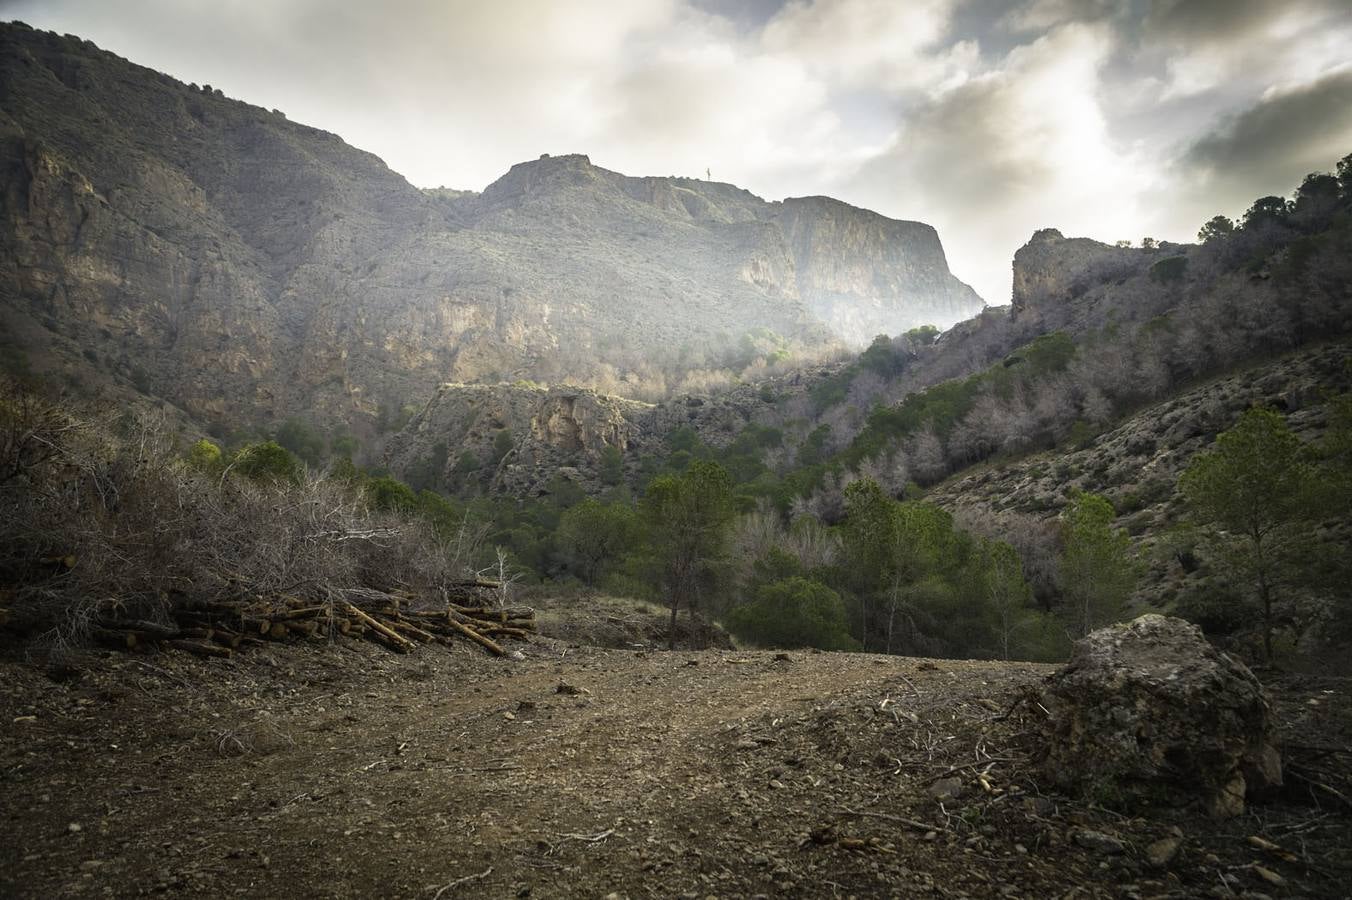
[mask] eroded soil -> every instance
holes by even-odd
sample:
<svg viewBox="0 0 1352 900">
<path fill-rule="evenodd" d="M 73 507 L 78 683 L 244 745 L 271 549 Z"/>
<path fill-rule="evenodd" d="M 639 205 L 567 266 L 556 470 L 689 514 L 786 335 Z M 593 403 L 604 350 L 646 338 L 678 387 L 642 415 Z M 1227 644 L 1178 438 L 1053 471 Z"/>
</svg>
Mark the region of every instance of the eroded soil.
<svg viewBox="0 0 1352 900">
<path fill-rule="evenodd" d="M 541 639 L 518 661 L 488 659 L 468 647 L 397 657 L 365 644 L 272 646 L 226 662 L 173 655 L 92 657 L 78 674 L 56 682 L 22 659 L 0 663 L 0 894 L 17 897 L 174 895 L 328 897 L 579 897 L 916 896 L 966 897 L 1343 896 L 1352 880 L 1352 816 L 1334 800 L 1282 799 L 1219 825 L 1184 807 L 1135 818 L 1039 791 L 1028 761 L 1030 721 L 1015 700 L 1050 667 L 797 652 L 635 652 L 581 648 Z M 1283 686 L 1279 705 L 1288 724 L 1327 740 L 1352 719 L 1344 684 Z M 1161 864 L 1153 842 L 1180 835 L 1177 853 Z"/>
</svg>

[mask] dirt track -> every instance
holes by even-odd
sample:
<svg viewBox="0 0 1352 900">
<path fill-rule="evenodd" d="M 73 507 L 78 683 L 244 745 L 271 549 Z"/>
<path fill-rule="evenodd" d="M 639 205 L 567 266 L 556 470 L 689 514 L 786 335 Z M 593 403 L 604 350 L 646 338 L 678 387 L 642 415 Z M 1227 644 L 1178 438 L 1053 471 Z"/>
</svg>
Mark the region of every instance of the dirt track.
<svg viewBox="0 0 1352 900">
<path fill-rule="evenodd" d="M 1268 809 L 1217 830 L 1181 810 L 1151 820 L 1131 819 L 1035 793 L 1017 716 L 1005 716 L 1021 687 L 1041 676 L 1046 667 L 806 653 L 639 653 L 575 648 L 545 641 L 526 649 L 525 662 L 492 661 L 469 649 L 396 657 L 364 644 L 335 649 L 314 645 L 259 650 L 234 663 L 206 663 L 176 655 L 103 657 L 79 676 L 57 684 L 23 663 L 4 663 L 0 752 L 0 895 L 28 897 L 169 894 L 323 897 L 787 896 L 1198 896 L 1214 888 L 1329 895 L 1352 868 L 1335 843 L 1352 819 L 1325 811 Z M 1264 858 L 1243 841 L 1259 831 L 1285 847 L 1302 821 L 1300 863 Z M 1144 846 L 1182 827 L 1183 848 L 1168 870 L 1149 867 Z M 1120 839 L 1122 852 L 1105 852 L 1079 837 L 1086 828 Z M 1276 887 L 1253 869 L 1255 861 L 1287 883 Z"/>
</svg>

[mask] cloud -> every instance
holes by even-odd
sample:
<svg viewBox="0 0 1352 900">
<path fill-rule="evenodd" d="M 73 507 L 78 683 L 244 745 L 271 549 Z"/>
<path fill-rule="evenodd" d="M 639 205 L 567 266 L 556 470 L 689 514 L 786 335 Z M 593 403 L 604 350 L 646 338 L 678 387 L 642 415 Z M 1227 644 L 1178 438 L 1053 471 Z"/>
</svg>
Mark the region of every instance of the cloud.
<svg viewBox="0 0 1352 900">
<path fill-rule="evenodd" d="M 1218 211 L 1236 215 L 1256 196 L 1291 190 L 1307 170 L 1327 168 L 1351 148 L 1347 48 L 1352 45 L 1352 13 L 1344 0 L 1156 0 L 1150 4 L 1086 0 L 575 0 L 391 0 L 378 4 L 327 0 L 237 3 L 197 0 L 17 0 L 2 11 L 39 27 L 78 34 L 131 59 L 326 129 L 381 157 L 416 184 L 480 189 L 516 162 L 546 153 L 585 152 L 602 165 L 632 174 L 712 174 L 770 198 L 826 193 L 895 217 L 924 220 L 938 227 L 954 270 L 994 303 L 1008 298 L 1010 256 L 1037 227 L 1102 238 L 1190 238 L 1201 221 Z"/>
<path fill-rule="evenodd" d="M 1312 82 L 1269 92 L 1250 107 L 1222 121 L 1216 128 L 1193 143 L 1181 156 L 1178 163 L 1178 182 L 1189 188 L 1174 203 L 1193 212 L 1198 222 L 1214 213 L 1241 213 L 1256 196 L 1255 185 L 1273 185 L 1266 193 L 1290 194 L 1307 172 L 1330 169 L 1333 161 L 1352 151 L 1352 65 Z"/>
<path fill-rule="evenodd" d="M 911 0 L 902 4 L 886 0 L 823 0 L 790 4 L 766 26 L 761 43 L 768 52 L 791 55 L 840 86 L 896 90 L 922 89 L 963 77 L 975 61 L 975 46 L 965 42 L 942 46 L 954 4 L 951 0 Z"/>
<path fill-rule="evenodd" d="M 1034 0 L 1009 10 L 999 21 L 1001 26 L 1017 33 L 1044 32 L 1062 24 L 1094 22 L 1121 12 L 1125 7 L 1110 0 Z"/>
<path fill-rule="evenodd" d="M 958 275 L 969 280 L 990 303 L 1007 303 L 1010 291 L 1010 256 L 1035 228 L 1054 225 L 1070 232 L 1120 236 L 1134 220 L 1132 196 L 1141 176 L 1134 160 L 1114 146 L 1109 136 L 1106 117 L 1092 91 L 1087 91 L 1112 48 L 1110 35 L 1101 27 L 1076 24 L 1059 27 L 1032 43 L 1012 50 L 998 67 L 910 112 L 891 149 L 865 166 L 847 188 L 851 200 L 907 209 L 910 215 L 936 224 Z"/>
<path fill-rule="evenodd" d="M 1343 0 L 1174 0 L 1153 5 L 1141 22 L 1142 45 L 1155 48 L 1166 59 L 1167 87 L 1163 97 L 1186 96 L 1211 91 L 1248 94 L 1280 81 L 1308 81 L 1345 62 L 1352 33 L 1352 19 Z"/>
</svg>

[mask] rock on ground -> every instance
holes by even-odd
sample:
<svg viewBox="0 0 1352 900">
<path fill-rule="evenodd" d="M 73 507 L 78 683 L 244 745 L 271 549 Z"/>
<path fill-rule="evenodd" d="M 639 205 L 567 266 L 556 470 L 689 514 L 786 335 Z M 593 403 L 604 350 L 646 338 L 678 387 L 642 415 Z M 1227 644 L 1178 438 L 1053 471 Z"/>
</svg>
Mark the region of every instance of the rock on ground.
<svg viewBox="0 0 1352 900">
<path fill-rule="evenodd" d="M 1148 614 L 1128 623 L 1101 629 L 1077 643 L 1070 662 L 1046 681 L 1040 699 L 1048 714 L 1042 769 L 1059 786 L 1112 802 L 1151 803 L 1182 794 L 1197 797 L 1215 817 L 1226 818 L 1243 813 L 1246 798 L 1281 784 L 1281 757 L 1273 741 L 1271 709 L 1260 682 L 1244 664 L 1211 646 L 1197 627 L 1177 618 Z"/>
</svg>

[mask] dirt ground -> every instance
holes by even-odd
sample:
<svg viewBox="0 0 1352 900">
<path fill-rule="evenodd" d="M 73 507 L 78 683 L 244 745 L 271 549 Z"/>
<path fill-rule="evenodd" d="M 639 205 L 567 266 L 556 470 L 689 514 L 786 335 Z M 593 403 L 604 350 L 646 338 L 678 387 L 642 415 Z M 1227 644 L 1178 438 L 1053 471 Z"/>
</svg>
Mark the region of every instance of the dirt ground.
<svg viewBox="0 0 1352 900">
<path fill-rule="evenodd" d="M 177 655 L 94 655 L 59 681 L 20 658 L 0 662 L 0 890 L 7 897 L 183 895 L 273 897 L 873 897 L 1345 897 L 1352 882 L 1352 810 L 1298 795 L 1256 807 L 1238 820 L 1216 825 L 1186 807 L 1134 818 L 1038 791 L 1028 760 L 1028 719 L 1010 711 L 1023 688 L 1051 671 L 1043 666 L 797 652 L 601 650 L 540 638 L 516 661 L 490 659 L 468 646 L 397 656 L 362 643 L 271 645 L 226 662 Z M 1283 722 L 1299 740 L 1347 744 L 1352 715 L 1345 682 L 1307 680 L 1277 686 Z M 1172 860 L 1151 862 L 1152 842 L 1181 836 Z M 1347 766 L 1352 760 L 1324 749 L 1320 764 Z"/>
</svg>

